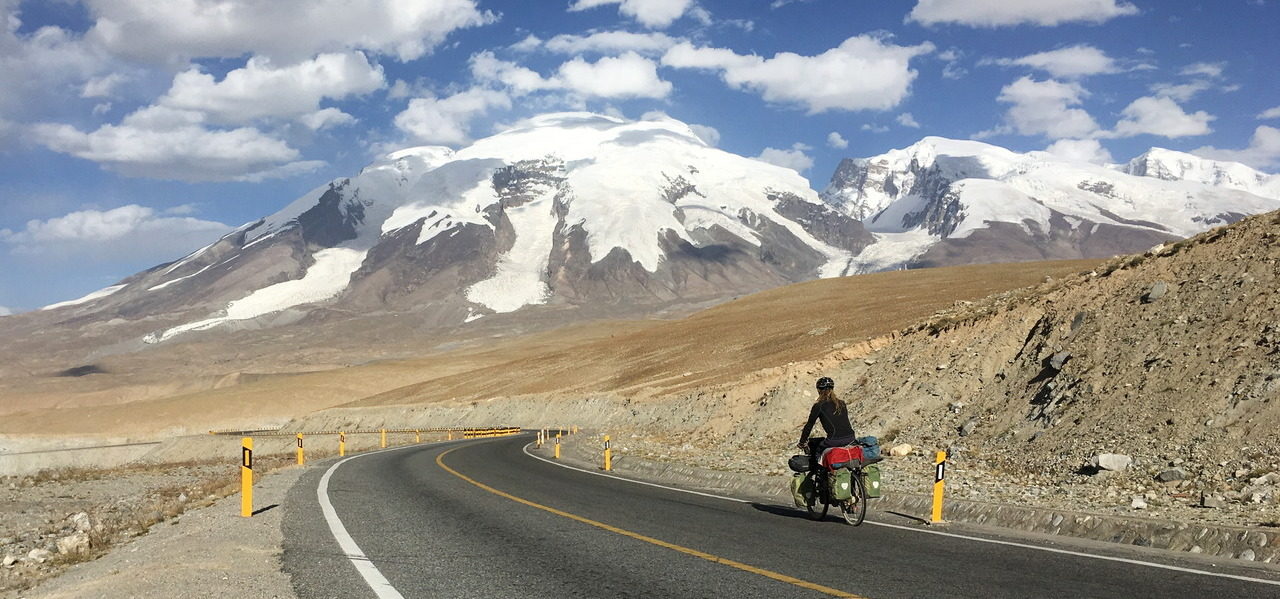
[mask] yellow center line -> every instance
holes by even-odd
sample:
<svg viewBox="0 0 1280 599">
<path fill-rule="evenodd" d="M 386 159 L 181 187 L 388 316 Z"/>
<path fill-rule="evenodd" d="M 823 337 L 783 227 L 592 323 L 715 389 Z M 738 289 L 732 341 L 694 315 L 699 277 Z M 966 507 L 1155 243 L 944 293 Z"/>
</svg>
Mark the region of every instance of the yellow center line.
<svg viewBox="0 0 1280 599">
<path fill-rule="evenodd" d="M 435 461 L 442 469 L 473 485 L 504 498 L 563 517 L 628 537 L 713 562 L 835 597 L 854 599 L 868 599 L 861 596 L 750 565 L 633 532 L 524 499 L 477 481 L 453 469 L 443 462 L 444 456 L 459 448 L 455 447 L 438 455 Z"/>
</svg>

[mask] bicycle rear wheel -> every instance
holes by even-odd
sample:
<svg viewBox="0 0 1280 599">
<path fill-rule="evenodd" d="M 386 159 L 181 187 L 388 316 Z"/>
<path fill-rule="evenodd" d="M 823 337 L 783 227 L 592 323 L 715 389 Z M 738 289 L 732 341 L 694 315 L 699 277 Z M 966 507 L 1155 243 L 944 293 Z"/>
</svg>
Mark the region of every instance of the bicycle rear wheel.
<svg viewBox="0 0 1280 599">
<path fill-rule="evenodd" d="M 854 470 L 851 478 L 852 486 L 851 491 L 852 497 L 841 504 L 843 519 L 852 526 L 858 526 L 864 521 L 867 501 L 865 484 L 860 470 Z"/>
<path fill-rule="evenodd" d="M 826 486 L 822 481 L 821 475 L 810 473 L 808 476 L 810 477 L 814 491 L 807 499 L 806 504 L 806 509 L 808 517 L 813 520 L 821 520 L 825 518 L 829 509 L 830 504 L 823 499 L 825 493 L 827 493 Z"/>
</svg>

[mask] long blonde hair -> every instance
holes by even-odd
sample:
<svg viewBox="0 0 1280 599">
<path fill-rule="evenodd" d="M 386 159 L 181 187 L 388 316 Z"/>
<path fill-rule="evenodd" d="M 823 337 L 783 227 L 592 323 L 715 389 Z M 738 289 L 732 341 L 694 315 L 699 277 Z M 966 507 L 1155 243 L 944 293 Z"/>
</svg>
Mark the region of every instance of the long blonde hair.
<svg viewBox="0 0 1280 599">
<path fill-rule="evenodd" d="M 833 404 L 833 411 L 836 413 L 842 413 L 847 411 L 847 406 L 846 402 L 839 398 L 835 393 L 833 389 L 818 389 L 818 402 L 828 402 Z"/>
</svg>

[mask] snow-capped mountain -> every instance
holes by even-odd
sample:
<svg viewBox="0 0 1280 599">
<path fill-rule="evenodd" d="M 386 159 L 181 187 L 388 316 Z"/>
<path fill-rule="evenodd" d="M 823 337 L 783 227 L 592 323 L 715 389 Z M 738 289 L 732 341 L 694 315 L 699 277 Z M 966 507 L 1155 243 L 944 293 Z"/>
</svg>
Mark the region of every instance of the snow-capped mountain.
<svg viewBox="0 0 1280 599">
<path fill-rule="evenodd" d="M 317 188 L 271 216 L 243 226 L 214 243 L 178 261 L 132 277 L 107 293 L 66 306 L 132 318 L 172 314 L 180 323 L 156 330 L 147 341 L 161 342 L 189 332 L 222 326 L 253 327 L 298 320 L 319 305 L 333 310 L 430 312 L 432 322 L 460 324 L 486 315 L 542 305 L 608 304 L 638 306 L 720 299 L 800 280 L 845 274 L 852 258 L 873 239 L 857 221 L 827 206 L 797 172 L 717 150 L 703 143 L 686 124 L 668 118 L 634 121 L 581 112 L 543 115 L 457 151 L 439 147 L 410 148 L 388 155 L 357 174 Z"/>
<path fill-rule="evenodd" d="M 893 268 L 965 263 L 1064 258 L 1101 257 L 1143 250 L 1163 241 L 1183 237 L 1254 214 L 1280 208 L 1280 191 L 1276 176 L 1265 175 L 1240 164 L 1213 161 L 1157 148 L 1123 166 L 1105 166 L 1069 161 L 1041 152 L 1022 154 L 984 143 L 928 137 L 911 146 L 869 158 L 843 160 L 821 197 L 829 205 L 861 221 L 878 239 L 855 259 L 853 271 L 863 272 Z"/>
</svg>

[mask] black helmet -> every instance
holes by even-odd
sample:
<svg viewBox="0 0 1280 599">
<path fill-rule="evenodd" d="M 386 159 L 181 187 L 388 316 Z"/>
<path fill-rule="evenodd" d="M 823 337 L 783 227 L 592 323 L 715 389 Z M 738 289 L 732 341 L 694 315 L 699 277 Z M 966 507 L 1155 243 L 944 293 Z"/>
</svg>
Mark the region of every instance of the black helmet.
<svg viewBox="0 0 1280 599">
<path fill-rule="evenodd" d="M 827 389 L 834 389 L 835 385 L 834 380 L 829 377 L 822 377 L 817 380 L 816 386 L 818 390 Z"/>
</svg>

